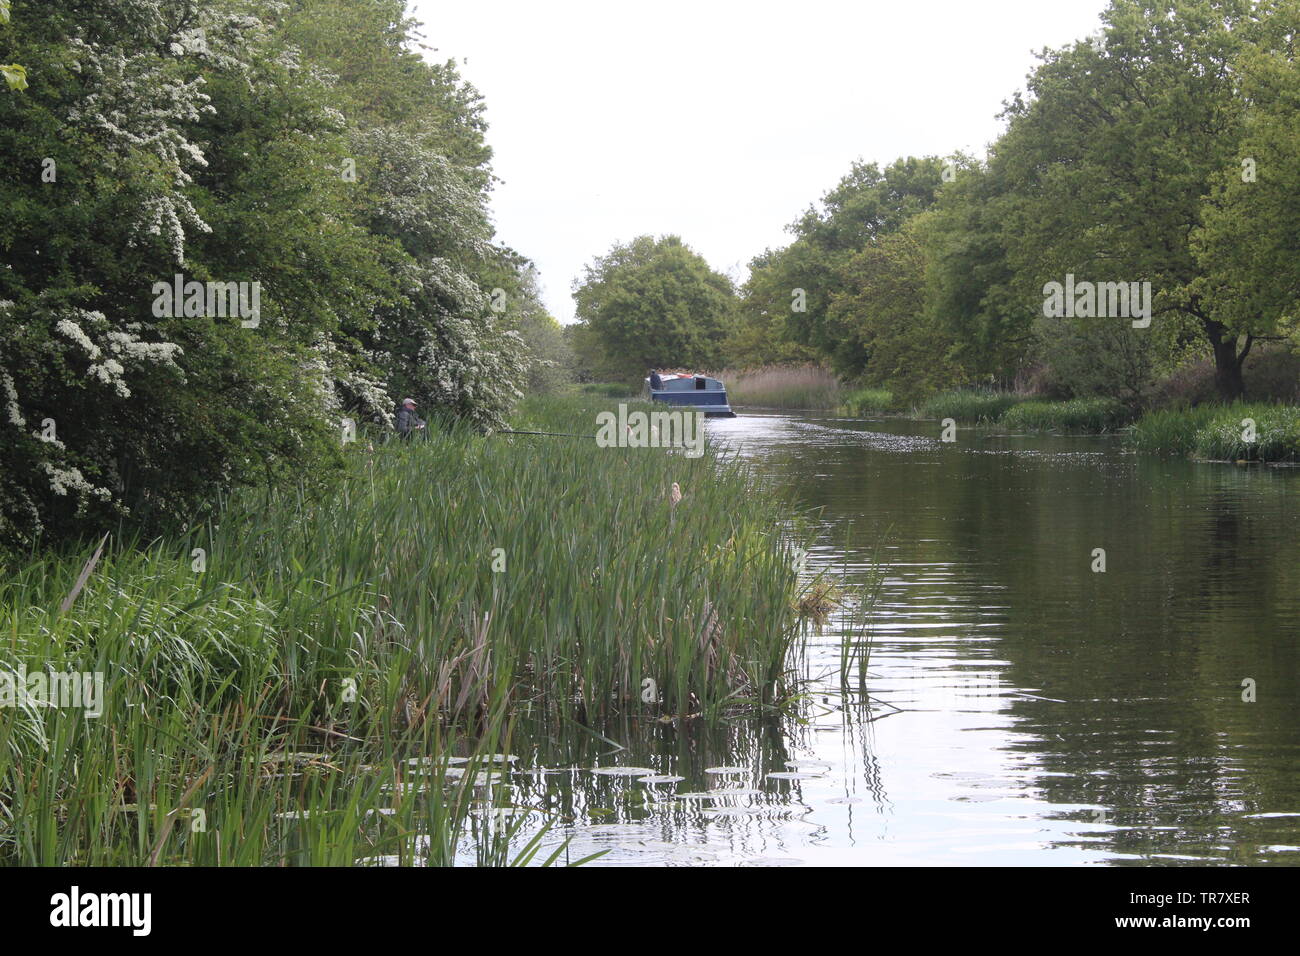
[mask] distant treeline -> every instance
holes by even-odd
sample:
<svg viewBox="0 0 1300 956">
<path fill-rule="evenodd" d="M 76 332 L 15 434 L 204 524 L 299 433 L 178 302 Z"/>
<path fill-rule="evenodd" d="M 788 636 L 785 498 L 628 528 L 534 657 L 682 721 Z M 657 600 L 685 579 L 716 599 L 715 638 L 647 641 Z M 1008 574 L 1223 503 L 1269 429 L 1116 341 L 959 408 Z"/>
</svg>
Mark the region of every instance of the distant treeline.
<svg viewBox="0 0 1300 956">
<path fill-rule="evenodd" d="M 1096 35 L 1042 55 L 1026 86 L 1004 104 L 1005 129 L 983 160 L 968 156 L 902 158 L 886 166 L 857 162 L 841 182 L 789 227 L 793 242 L 755 257 L 748 281 L 737 290 L 674 237 L 639 239 L 595 261 L 577 292 L 579 324 L 571 334 L 576 349 L 602 376 L 631 375 L 658 364 L 740 367 L 821 362 L 850 383 L 887 388 L 903 407 L 954 386 L 994 386 L 1061 398 L 1112 396 L 1137 405 L 1172 387 L 1190 398 L 1296 397 L 1300 215 L 1300 67 L 1295 60 L 1300 4 L 1295 0 L 1113 0 Z"/>
</svg>

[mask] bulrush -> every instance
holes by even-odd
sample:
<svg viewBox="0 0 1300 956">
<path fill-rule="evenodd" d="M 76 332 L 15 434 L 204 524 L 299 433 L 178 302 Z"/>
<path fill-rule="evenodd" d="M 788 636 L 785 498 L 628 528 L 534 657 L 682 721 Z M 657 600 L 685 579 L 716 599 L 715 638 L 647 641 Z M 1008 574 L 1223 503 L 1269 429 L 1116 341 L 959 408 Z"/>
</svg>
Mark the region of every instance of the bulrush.
<svg viewBox="0 0 1300 956">
<path fill-rule="evenodd" d="M 373 468 L 364 453 L 344 456 L 346 470 L 316 488 L 274 487 L 233 493 L 216 520 L 152 542 L 114 541 L 86 573 L 88 553 L 47 553 L 0 577 L 0 671 L 106 672 L 99 720 L 41 707 L 0 705 L 0 865 L 345 865 L 381 852 L 411 863 L 450 864 L 466 841 L 475 840 L 484 860 L 507 863 L 508 841 L 493 842 L 469 826 L 475 788 L 492 774 L 459 762 L 473 754 L 507 753 L 513 720 L 561 725 L 641 710 L 647 679 L 660 714 L 716 716 L 731 708 L 776 705 L 790 690 L 781 683 L 791 647 L 798 639 L 796 549 L 812 529 L 738 463 L 715 455 L 611 454 L 593 441 L 545 438 L 523 444 L 447 426 L 415 445 L 374 443 Z M 546 432 L 577 432 L 596 410 L 578 400 L 533 398 L 517 413 L 520 426 Z M 284 754 L 315 753 L 310 774 L 284 766 Z M 675 518 L 684 486 L 693 488 L 690 521 Z M 198 820 L 170 825 L 177 798 Z M 83 590 L 62 614 L 58 609 L 84 571 Z M 189 560 L 197 548 L 209 557 L 202 573 Z M 251 769 L 278 761 L 271 779 Z M 372 843 L 382 814 L 384 850 Z"/>
</svg>

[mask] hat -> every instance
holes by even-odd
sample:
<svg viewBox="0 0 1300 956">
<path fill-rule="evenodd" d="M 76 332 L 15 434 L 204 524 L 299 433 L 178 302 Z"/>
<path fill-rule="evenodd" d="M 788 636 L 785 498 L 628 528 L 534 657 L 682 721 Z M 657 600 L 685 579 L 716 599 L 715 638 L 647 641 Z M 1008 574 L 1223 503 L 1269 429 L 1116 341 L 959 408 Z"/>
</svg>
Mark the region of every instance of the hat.
<svg viewBox="0 0 1300 956">
<path fill-rule="evenodd" d="M 413 406 L 416 404 L 414 398 L 407 398 L 403 399 L 402 405 L 409 405 Z"/>
</svg>

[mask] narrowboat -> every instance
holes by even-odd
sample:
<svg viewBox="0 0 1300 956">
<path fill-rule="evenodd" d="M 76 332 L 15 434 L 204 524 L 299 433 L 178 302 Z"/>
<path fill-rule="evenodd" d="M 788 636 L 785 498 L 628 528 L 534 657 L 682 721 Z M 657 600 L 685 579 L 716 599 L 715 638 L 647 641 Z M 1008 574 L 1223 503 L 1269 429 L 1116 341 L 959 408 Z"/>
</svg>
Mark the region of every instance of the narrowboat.
<svg viewBox="0 0 1300 956">
<path fill-rule="evenodd" d="M 652 371 L 645 381 L 646 389 L 651 400 L 670 404 L 694 407 L 711 417 L 735 417 L 735 413 L 729 405 L 725 387 L 719 379 L 693 373 Z"/>
</svg>

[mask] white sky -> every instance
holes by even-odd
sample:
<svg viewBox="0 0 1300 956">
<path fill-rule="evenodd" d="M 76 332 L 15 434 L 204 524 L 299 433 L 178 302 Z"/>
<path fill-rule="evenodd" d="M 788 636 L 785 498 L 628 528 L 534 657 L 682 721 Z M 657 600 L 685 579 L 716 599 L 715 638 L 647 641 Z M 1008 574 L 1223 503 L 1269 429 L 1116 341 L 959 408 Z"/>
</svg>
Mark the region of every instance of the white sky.
<svg viewBox="0 0 1300 956">
<path fill-rule="evenodd" d="M 886 164 L 901 155 L 947 154 L 958 149 L 980 155 L 1001 129 L 996 114 L 1036 63 L 1034 51 L 1084 38 L 1098 29 L 1106 0 L 769 0 L 629 3 L 625 0 L 496 0 L 413 0 L 434 60 L 452 59 L 484 96 L 498 184 L 492 203 L 499 239 L 538 263 L 547 307 L 563 323 L 573 320 L 571 282 L 592 257 L 640 234 L 678 233 L 716 269 L 743 281 L 752 256 L 790 241 L 783 228 L 839 181 L 856 158 Z"/>
</svg>

